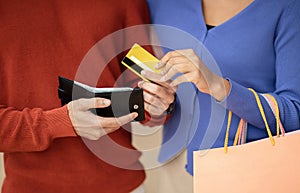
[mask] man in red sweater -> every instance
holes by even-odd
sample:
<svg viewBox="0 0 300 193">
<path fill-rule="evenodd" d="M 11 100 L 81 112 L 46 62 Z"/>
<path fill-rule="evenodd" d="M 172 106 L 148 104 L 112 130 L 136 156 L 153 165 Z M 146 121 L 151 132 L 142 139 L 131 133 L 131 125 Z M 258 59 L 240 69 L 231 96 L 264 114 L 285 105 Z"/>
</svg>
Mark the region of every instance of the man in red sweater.
<svg viewBox="0 0 300 193">
<path fill-rule="evenodd" d="M 0 101 L 0 151 L 4 153 L 5 170 L 6 176 L 2 189 L 2 193 L 57 193 L 99 193 L 125 193 L 133 191 L 143 182 L 145 175 L 141 165 L 138 160 L 140 155 L 136 150 L 128 153 L 111 151 L 104 139 L 109 139 L 122 147 L 134 150 L 131 144 L 131 134 L 119 126 L 129 122 L 135 118 L 136 114 L 130 114 L 118 119 L 98 117 L 92 114 L 88 109 L 96 107 L 102 108 L 109 105 L 110 101 L 105 102 L 102 98 L 92 99 L 80 99 L 61 107 L 57 92 L 58 83 L 57 79 L 59 75 L 98 87 L 112 87 L 125 69 L 120 63 L 121 55 L 116 56 L 107 64 L 99 62 L 98 66 L 105 66 L 103 73 L 99 75 L 92 68 L 77 75 L 78 69 L 88 51 L 99 41 L 108 35 L 118 30 L 131 26 L 148 23 L 148 10 L 144 0 L 111 0 L 107 1 L 91 0 L 47 0 L 43 1 L 35 0 L 0 0 L 0 86 L 1 90 Z M 148 90 L 145 94 L 145 107 L 149 114 L 156 110 L 150 105 L 153 99 L 162 101 L 161 110 L 165 110 L 173 99 L 173 92 L 167 91 L 167 87 L 147 84 Z M 127 164 L 128 168 L 115 166 L 96 156 L 86 145 L 86 140 L 98 150 L 113 154 Z M 113 39 L 111 47 L 122 45 L 128 47 L 146 35 L 137 34 L 123 34 L 123 38 Z M 99 55 L 105 57 L 106 50 L 99 50 Z M 133 77 L 126 79 L 132 87 Z"/>
</svg>

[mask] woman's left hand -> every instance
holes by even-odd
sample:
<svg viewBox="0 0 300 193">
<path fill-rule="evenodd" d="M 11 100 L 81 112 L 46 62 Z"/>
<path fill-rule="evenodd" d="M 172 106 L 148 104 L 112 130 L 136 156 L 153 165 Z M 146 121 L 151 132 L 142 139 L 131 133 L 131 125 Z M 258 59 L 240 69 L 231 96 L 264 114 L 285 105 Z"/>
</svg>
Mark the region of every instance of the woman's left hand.
<svg viewBox="0 0 300 193">
<path fill-rule="evenodd" d="M 229 81 L 219 76 L 208 69 L 207 67 L 198 56 L 192 49 L 187 49 L 185 50 L 179 50 L 168 52 L 161 60 L 156 66 L 156 68 L 163 68 L 161 75 L 163 76 L 159 81 L 168 81 L 178 73 L 183 73 L 178 76 L 171 82 L 170 86 L 176 86 L 182 83 L 187 82 L 192 82 L 195 84 L 199 91 L 209 94 L 217 100 L 220 101 L 224 99 L 228 94 L 230 89 L 230 85 Z"/>
<path fill-rule="evenodd" d="M 144 92 L 145 110 L 151 114 L 149 115 L 155 116 L 159 116 L 161 115 L 167 110 L 171 103 L 173 103 L 175 99 L 175 93 L 177 89 L 177 86 L 170 86 L 169 83 L 171 81 L 162 82 L 158 81 L 163 77 L 159 74 L 152 72 L 144 70 L 143 72 L 142 70 L 142 75 L 146 78 L 156 83 L 141 81 L 137 85 L 144 90 Z"/>
</svg>

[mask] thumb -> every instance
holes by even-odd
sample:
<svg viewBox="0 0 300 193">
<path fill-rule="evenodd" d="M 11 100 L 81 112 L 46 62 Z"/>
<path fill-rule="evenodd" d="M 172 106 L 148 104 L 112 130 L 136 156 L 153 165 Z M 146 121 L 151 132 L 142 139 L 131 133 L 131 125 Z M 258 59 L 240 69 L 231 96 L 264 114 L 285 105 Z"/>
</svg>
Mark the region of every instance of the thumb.
<svg viewBox="0 0 300 193">
<path fill-rule="evenodd" d="M 100 98 L 96 97 L 98 98 L 83 99 L 79 99 L 79 103 L 80 103 L 79 107 L 81 107 L 78 109 L 84 110 L 88 110 L 94 108 L 103 108 L 108 107 L 111 103 L 112 102 L 108 99 L 102 98 Z"/>
</svg>

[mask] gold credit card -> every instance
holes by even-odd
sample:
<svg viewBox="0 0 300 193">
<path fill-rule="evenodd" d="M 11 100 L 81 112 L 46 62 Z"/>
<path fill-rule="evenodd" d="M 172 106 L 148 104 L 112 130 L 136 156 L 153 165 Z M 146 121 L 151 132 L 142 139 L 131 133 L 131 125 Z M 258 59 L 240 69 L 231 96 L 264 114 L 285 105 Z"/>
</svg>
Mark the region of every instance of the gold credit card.
<svg viewBox="0 0 300 193">
<path fill-rule="evenodd" d="M 147 70 L 153 72 L 160 73 L 161 71 L 161 69 L 155 69 L 155 65 L 160 61 L 158 59 L 142 47 L 139 44 L 135 43 L 127 54 L 121 62 L 122 64 L 132 71 L 137 75 L 144 80 L 148 82 L 151 82 L 140 74 L 142 70 Z"/>
</svg>

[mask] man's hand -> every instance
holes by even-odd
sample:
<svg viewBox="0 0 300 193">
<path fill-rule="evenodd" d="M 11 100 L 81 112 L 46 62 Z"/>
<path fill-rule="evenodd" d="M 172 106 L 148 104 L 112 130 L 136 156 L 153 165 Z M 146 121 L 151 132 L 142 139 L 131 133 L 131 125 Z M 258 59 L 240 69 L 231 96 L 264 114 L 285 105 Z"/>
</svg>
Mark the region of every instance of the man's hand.
<svg viewBox="0 0 300 193">
<path fill-rule="evenodd" d="M 120 128 L 123 125 L 135 119 L 139 115 L 136 113 L 131 113 L 127 115 L 117 118 L 111 117 L 101 117 L 94 114 L 89 109 L 96 108 L 104 108 L 109 106 L 111 102 L 109 100 L 101 98 L 92 98 L 90 99 L 79 99 L 71 102 L 67 105 L 69 116 L 75 131 L 79 136 L 84 137 L 91 140 L 97 140 L 101 137 L 108 134 L 113 132 Z"/>
</svg>

